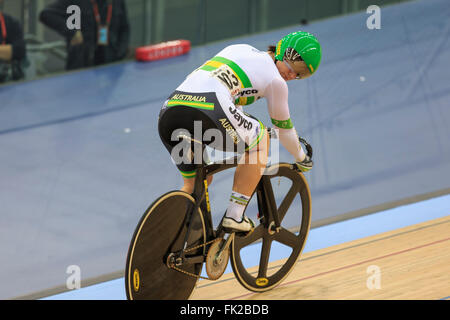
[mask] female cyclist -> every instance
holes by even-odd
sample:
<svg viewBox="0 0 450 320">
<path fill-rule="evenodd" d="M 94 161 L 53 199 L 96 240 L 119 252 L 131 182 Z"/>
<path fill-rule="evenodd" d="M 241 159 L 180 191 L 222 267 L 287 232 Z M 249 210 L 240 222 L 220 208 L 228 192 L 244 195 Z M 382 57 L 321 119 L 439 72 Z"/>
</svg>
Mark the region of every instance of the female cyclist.
<svg viewBox="0 0 450 320">
<path fill-rule="evenodd" d="M 208 140 L 211 146 L 217 149 L 242 153 L 241 161 L 237 165 L 229 204 L 221 225 L 229 232 L 235 231 L 246 232 L 254 228 L 254 223 L 243 214 L 247 204 L 259 181 L 267 163 L 269 142 L 266 128 L 258 119 L 243 111 L 242 106 L 248 105 L 261 98 L 266 97 L 269 115 L 273 123 L 279 130 L 279 138 L 281 143 L 295 159 L 298 168 L 303 171 L 311 170 L 313 163 L 304 152 L 299 142 L 296 130 L 290 118 L 287 81 L 307 78 L 317 71 L 321 58 L 321 47 L 316 38 L 310 33 L 299 31 L 287 35 L 280 40 L 276 46 L 271 46 L 268 51 L 260 51 L 249 45 L 241 44 L 228 46 L 189 75 L 168 98 L 162 107 L 159 117 L 158 129 L 162 141 L 174 159 L 180 159 L 180 142 L 175 133 L 182 129 L 192 136 L 200 129 L 202 138 L 207 136 L 208 129 L 220 130 L 222 139 Z M 183 177 L 184 185 L 181 190 L 192 194 L 195 181 L 195 165 L 190 161 L 179 161 L 175 162 Z M 186 153 L 182 159 L 187 160 Z"/>
</svg>

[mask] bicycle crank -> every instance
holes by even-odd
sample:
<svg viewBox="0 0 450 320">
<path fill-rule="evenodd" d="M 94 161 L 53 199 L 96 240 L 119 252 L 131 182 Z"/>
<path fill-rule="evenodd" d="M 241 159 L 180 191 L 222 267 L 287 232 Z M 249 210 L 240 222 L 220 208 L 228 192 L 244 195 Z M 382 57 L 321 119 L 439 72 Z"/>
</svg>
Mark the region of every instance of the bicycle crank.
<svg viewBox="0 0 450 320">
<path fill-rule="evenodd" d="M 230 245 L 233 239 L 235 234 L 233 232 L 226 240 L 222 238 L 216 239 L 210 247 L 207 254 L 206 259 L 206 271 L 208 276 L 210 280 L 216 280 L 220 278 L 223 274 L 227 266 L 230 255 Z"/>
</svg>

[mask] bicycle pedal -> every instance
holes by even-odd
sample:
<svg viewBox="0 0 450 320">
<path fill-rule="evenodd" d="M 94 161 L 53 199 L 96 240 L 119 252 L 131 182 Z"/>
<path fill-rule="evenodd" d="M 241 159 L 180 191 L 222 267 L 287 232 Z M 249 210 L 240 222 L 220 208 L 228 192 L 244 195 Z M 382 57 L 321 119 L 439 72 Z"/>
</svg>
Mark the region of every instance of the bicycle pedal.
<svg viewBox="0 0 450 320">
<path fill-rule="evenodd" d="M 246 231 L 237 231 L 237 230 L 224 227 L 222 229 L 224 233 L 230 234 L 234 233 L 236 235 L 242 237 L 246 236 L 250 234 L 254 231 L 255 228 L 250 229 L 252 230 Z"/>
<path fill-rule="evenodd" d="M 246 232 L 237 232 L 236 234 L 242 237 L 246 237 L 253 233 L 253 232 L 255 229 L 255 227 L 250 230 Z"/>
<path fill-rule="evenodd" d="M 236 232 L 235 230 L 227 227 L 223 227 L 222 225 L 221 231 L 222 231 L 227 234 L 230 234 Z"/>
</svg>

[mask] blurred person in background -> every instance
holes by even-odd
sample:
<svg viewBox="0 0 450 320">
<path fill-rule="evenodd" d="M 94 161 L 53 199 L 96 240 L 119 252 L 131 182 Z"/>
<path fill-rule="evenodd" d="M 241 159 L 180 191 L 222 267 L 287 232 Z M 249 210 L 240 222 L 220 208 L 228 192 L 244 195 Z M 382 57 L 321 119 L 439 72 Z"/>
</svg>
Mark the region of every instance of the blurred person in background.
<svg viewBox="0 0 450 320">
<path fill-rule="evenodd" d="M 12 17 L 0 11 L 0 83 L 2 83 L 13 80 L 19 80 L 24 78 L 23 63 L 25 61 L 26 49 L 22 27 L 18 21 Z M 4 0 L 0 0 L 1 5 Z"/>
<path fill-rule="evenodd" d="M 66 39 L 67 47 L 67 54 L 66 69 L 70 70 L 100 65 L 117 61 L 124 59 L 128 53 L 129 39 L 129 25 L 126 7 L 124 0 L 58 0 L 47 6 L 40 14 L 40 21 L 47 26 L 60 34 Z M 77 5 L 81 11 L 81 30 L 72 30 L 67 27 L 67 21 L 70 15 L 67 12 L 67 8 L 72 5 Z"/>
</svg>

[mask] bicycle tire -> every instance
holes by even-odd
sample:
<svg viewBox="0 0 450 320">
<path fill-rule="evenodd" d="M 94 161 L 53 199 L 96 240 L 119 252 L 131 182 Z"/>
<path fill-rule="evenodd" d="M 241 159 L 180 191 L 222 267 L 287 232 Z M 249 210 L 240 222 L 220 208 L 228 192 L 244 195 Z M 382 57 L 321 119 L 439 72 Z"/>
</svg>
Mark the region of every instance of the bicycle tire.
<svg viewBox="0 0 450 320">
<path fill-rule="evenodd" d="M 181 191 L 172 191 L 163 195 L 152 203 L 141 218 L 135 230 L 128 250 L 125 274 L 125 287 L 128 300 L 158 300 L 162 299 L 179 300 L 188 299 L 192 293 L 198 278 L 170 268 L 166 265 L 168 254 L 182 249 L 185 236 L 188 227 L 186 221 L 186 213 L 190 205 L 194 205 L 195 201 L 191 195 Z M 192 218 L 192 226 L 188 241 L 188 249 L 200 245 L 200 247 L 190 254 L 205 254 L 206 231 L 203 214 L 200 207 Z M 179 268 L 191 274 L 200 275 L 203 263 L 183 265 Z"/>
<path fill-rule="evenodd" d="M 246 236 L 236 236 L 231 246 L 231 262 L 232 268 L 238 282 L 250 291 L 261 292 L 271 290 L 282 282 L 294 268 L 303 249 L 306 242 L 309 231 L 311 219 L 311 197 L 308 184 L 303 174 L 292 169 L 292 165 L 287 163 L 281 163 L 270 166 L 265 173 L 272 179 L 276 177 L 285 177 L 292 180 L 293 184 L 278 208 L 278 213 L 281 209 L 287 211 L 293 202 L 298 193 L 300 196 L 302 208 L 301 217 L 301 223 L 298 236 L 283 227 L 279 233 L 270 234 L 268 226 L 270 221 L 258 225 L 253 232 Z M 273 241 L 286 240 L 280 236 L 289 236 L 290 247 L 292 245 L 292 252 L 289 257 L 282 262 L 278 262 L 278 271 L 271 275 L 267 275 L 268 262 L 270 251 Z M 262 242 L 260 263 L 257 273 L 246 268 L 243 263 L 240 255 L 241 249 L 261 240 Z M 261 270 L 261 262 L 264 258 L 264 267 L 267 270 Z"/>
</svg>

